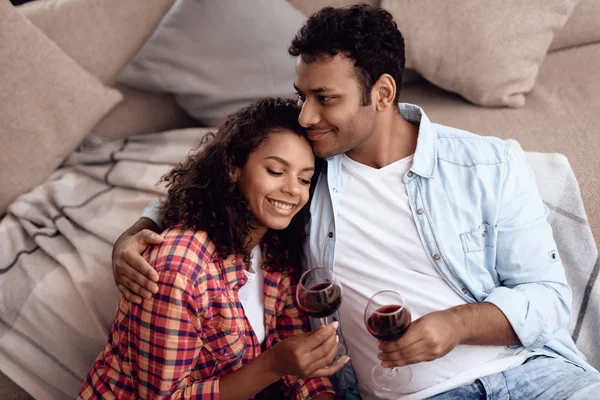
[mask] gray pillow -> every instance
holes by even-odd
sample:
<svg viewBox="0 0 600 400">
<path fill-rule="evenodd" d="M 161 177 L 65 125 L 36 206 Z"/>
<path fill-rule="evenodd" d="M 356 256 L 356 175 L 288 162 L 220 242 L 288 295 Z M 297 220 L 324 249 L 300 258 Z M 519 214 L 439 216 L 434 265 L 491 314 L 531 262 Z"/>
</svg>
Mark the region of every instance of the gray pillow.
<svg viewBox="0 0 600 400">
<path fill-rule="evenodd" d="M 217 1 L 191 0 L 177 0 L 174 5 L 145 45 L 119 77 L 120 82 L 143 89 L 176 94 L 176 101 L 191 115 L 206 125 L 216 126 L 230 113 L 255 100 L 267 96 L 290 97 L 294 92 L 295 61 L 286 51 L 293 38 L 307 18 L 285 0 L 221 0 Z"/>
</svg>

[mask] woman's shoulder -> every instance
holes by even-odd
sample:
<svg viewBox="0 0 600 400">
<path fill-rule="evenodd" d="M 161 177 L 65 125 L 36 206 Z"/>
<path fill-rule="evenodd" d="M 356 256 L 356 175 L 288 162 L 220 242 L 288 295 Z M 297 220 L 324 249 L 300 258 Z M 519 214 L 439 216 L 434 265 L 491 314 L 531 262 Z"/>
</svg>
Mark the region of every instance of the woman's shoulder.
<svg viewBox="0 0 600 400">
<path fill-rule="evenodd" d="M 147 250 L 146 255 L 147 260 L 159 273 L 162 271 L 172 271 L 184 275 L 193 280 L 197 278 L 199 273 L 203 272 L 208 265 L 212 264 L 213 260 L 217 253 L 215 245 L 209 238 L 206 232 L 180 226 L 174 226 L 167 229 L 160 234 L 165 239 L 161 244 L 152 246 Z"/>
<path fill-rule="evenodd" d="M 177 245 L 186 245 L 191 244 L 198 245 L 202 245 L 207 249 L 205 250 L 213 252 L 216 250 L 214 244 L 210 240 L 207 233 L 203 231 L 185 227 L 181 225 L 175 225 L 163 231 L 161 235 L 166 240 L 162 243 L 168 242 L 172 242 Z"/>
</svg>

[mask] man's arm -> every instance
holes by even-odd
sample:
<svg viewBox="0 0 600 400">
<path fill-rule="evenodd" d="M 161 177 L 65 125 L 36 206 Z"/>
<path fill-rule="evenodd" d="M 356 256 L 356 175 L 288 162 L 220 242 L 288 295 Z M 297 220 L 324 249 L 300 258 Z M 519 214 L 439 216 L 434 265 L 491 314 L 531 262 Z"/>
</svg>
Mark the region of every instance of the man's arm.
<svg viewBox="0 0 600 400">
<path fill-rule="evenodd" d="M 459 344 L 507 346 L 521 344 L 508 320 L 500 309 L 491 303 L 477 303 L 457 306 L 449 309 L 428 314 L 414 321 L 408 330 L 400 339 L 390 342 L 381 342 L 379 348 L 380 352 L 379 357 L 382 361 L 382 367 L 401 366 L 434 360 L 443 357 Z"/>
<path fill-rule="evenodd" d="M 116 241 L 113 248 L 112 257 L 113 274 L 116 284 L 120 291 L 128 301 L 138 304 L 142 303 L 142 297 L 149 298 L 158 291 L 158 286 L 153 282 L 158 282 L 158 275 L 154 269 L 147 262 L 141 255 L 151 244 L 158 244 L 162 243 L 163 239 L 159 234 L 160 228 L 154 221 L 146 217 L 142 217 L 121 235 Z"/>
<path fill-rule="evenodd" d="M 566 327 L 570 315 L 571 293 L 547 217 L 548 211 L 537 190 L 533 171 L 514 149 L 507 148 L 505 164 L 506 170 L 503 180 L 501 201 L 498 206 L 496 253 L 496 271 L 502 284 L 491 291 L 483 303 L 459 306 L 452 309 L 426 315 L 415 322 L 403 337 L 396 342 L 383 344 L 380 358 L 395 365 L 406 365 L 409 358 L 413 363 L 438 358 L 446 354 L 458 344 L 505 345 L 519 344 L 527 348 L 542 348 L 557 330 Z M 426 337 L 421 340 L 421 346 L 416 346 L 417 338 L 412 333 L 417 327 L 420 334 Z"/>
<path fill-rule="evenodd" d="M 479 345 L 495 345 L 499 346 L 518 345 L 521 343 L 507 318 L 499 308 L 493 304 L 484 302 L 484 303 L 469 304 L 457 306 L 446 311 L 454 315 L 455 319 L 455 326 L 458 333 L 458 340 L 459 344 Z"/>
<path fill-rule="evenodd" d="M 505 163 L 506 171 L 503 183 L 497 221 L 496 260 L 495 270 L 502 285 L 493 289 L 484 301 L 491 303 L 498 307 L 506 316 L 523 346 L 530 349 L 538 349 L 547 344 L 558 330 L 566 328 L 569 320 L 572 295 L 553 235 L 552 228 L 548 222 L 548 207 L 544 204 L 538 191 L 533 171 L 517 150 L 508 146 Z"/>
</svg>

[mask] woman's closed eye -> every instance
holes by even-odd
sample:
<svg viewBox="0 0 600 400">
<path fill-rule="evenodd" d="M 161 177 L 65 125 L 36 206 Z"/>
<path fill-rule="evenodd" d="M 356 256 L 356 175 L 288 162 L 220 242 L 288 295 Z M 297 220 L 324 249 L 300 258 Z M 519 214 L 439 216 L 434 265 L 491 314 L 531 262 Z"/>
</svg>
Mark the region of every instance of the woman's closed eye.
<svg viewBox="0 0 600 400">
<path fill-rule="evenodd" d="M 276 171 L 269 168 L 266 168 L 267 172 L 271 175 L 273 176 L 280 177 L 284 175 L 284 172 Z M 304 185 L 310 185 L 311 181 L 310 179 L 307 179 L 299 177 L 298 179 L 301 184 Z"/>
<path fill-rule="evenodd" d="M 267 172 L 271 175 L 276 176 L 282 176 L 283 174 L 283 172 L 275 171 L 269 168 L 266 168 Z"/>
</svg>

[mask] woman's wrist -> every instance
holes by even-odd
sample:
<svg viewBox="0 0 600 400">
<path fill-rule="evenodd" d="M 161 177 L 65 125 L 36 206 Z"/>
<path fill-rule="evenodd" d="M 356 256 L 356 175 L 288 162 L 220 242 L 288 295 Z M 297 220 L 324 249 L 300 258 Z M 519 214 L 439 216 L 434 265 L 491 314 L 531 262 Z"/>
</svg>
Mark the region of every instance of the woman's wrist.
<svg viewBox="0 0 600 400">
<path fill-rule="evenodd" d="M 219 397 L 223 400 L 233 400 L 246 399 L 254 395 L 273 383 L 279 380 L 281 376 L 274 372 L 269 367 L 269 355 L 265 356 L 266 351 L 260 355 L 248 364 L 237 370 L 220 378 L 219 383 Z"/>
<path fill-rule="evenodd" d="M 284 375 L 273 368 L 273 363 L 272 361 L 273 353 L 272 349 L 269 349 L 264 352 L 258 357 L 254 361 L 257 365 L 258 368 L 266 378 L 270 381 L 269 384 L 273 383 L 280 379 Z"/>
</svg>

